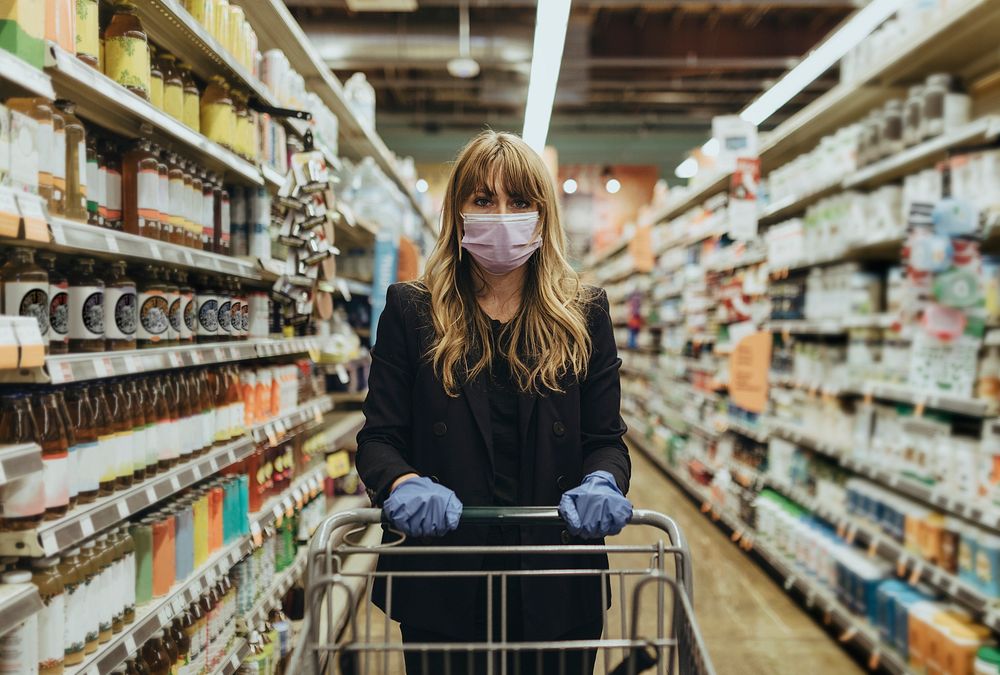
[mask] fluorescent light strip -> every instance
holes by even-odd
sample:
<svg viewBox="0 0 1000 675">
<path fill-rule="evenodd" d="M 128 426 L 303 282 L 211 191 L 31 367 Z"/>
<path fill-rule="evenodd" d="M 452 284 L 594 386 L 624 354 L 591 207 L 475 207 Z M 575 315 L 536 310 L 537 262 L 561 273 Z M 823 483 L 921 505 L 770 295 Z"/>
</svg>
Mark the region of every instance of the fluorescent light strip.
<svg viewBox="0 0 1000 675">
<path fill-rule="evenodd" d="M 530 76 L 522 138 L 541 155 L 545 146 L 559 74 L 567 29 L 571 0 L 538 0 Z"/>
<path fill-rule="evenodd" d="M 755 125 L 761 124 L 798 94 L 808 85 L 830 68 L 902 6 L 904 0 L 873 0 L 860 10 L 775 84 L 741 112 L 741 118 Z"/>
</svg>

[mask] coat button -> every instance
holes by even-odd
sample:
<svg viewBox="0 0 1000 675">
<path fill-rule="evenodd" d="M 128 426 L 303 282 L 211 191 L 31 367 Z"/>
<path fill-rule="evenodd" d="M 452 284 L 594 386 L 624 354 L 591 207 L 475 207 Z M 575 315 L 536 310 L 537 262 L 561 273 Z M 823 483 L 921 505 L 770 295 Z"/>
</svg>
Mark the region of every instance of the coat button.
<svg viewBox="0 0 1000 675">
<path fill-rule="evenodd" d="M 447 425 L 443 422 L 435 422 L 432 428 L 434 436 L 444 436 L 447 432 Z"/>
<path fill-rule="evenodd" d="M 570 533 L 566 530 L 562 530 L 560 536 L 562 544 L 569 544 L 571 541 Z"/>
<path fill-rule="evenodd" d="M 552 426 L 553 432 L 556 436 L 563 436 L 566 431 L 564 424 L 560 421 L 555 421 Z"/>
<path fill-rule="evenodd" d="M 561 475 L 557 479 L 557 486 L 560 491 L 566 491 L 568 488 L 568 482 L 565 476 Z"/>
</svg>

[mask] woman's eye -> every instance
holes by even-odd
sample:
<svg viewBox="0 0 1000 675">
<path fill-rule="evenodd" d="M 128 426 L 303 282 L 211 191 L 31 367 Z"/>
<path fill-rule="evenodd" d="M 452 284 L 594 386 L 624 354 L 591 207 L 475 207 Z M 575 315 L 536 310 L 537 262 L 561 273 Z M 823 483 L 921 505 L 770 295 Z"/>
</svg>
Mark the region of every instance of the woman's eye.
<svg viewBox="0 0 1000 675">
<path fill-rule="evenodd" d="M 526 209 L 530 207 L 529 203 L 523 200 L 518 200 L 514 202 L 514 207 L 517 209 Z"/>
<path fill-rule="evenodd" d="M 488 207 L 490 203 L 488 198 L 480 197 L 475 199 L 474 204 L 479 207 L 483 208 Z"/>
</svg>

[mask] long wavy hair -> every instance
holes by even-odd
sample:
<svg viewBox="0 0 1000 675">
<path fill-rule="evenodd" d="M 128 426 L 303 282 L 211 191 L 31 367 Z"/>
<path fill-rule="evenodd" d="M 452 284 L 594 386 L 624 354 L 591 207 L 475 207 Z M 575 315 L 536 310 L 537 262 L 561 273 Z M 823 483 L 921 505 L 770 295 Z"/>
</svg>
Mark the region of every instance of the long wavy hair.
<svg viewBox="0 0 1000 675">
<path fill-rule="evenodd" d="M 553 180 L 538 154 L 517 135 L 489 130 L 479 133 L 460 151 L 449 178 L 443 204 L 441 230 L 420 283 L 430 295 L 430 312 L 436 337 L 428 355 L 448 394 L 455 397 L 461 384 L 489 369 L 496 349 L 503 352 L 518 388 L 526 392 L 561 392 L 567 379 L 583 378 L 592 350 L 585 312 L 591 295 L 565 258 L 565 242 Z M 481 310 L 476 298 L 487 283 L 480 268 L 462 248 L 463 224 L 460 211 L 469 197 L 480 189 L 496 194 L 500 190 L 528 201 L 538 210 L 541 247 L 530 257 L 519 309 L 504 327 L 497 343 L 493 343 L 489 317 Z"/>
</svg>

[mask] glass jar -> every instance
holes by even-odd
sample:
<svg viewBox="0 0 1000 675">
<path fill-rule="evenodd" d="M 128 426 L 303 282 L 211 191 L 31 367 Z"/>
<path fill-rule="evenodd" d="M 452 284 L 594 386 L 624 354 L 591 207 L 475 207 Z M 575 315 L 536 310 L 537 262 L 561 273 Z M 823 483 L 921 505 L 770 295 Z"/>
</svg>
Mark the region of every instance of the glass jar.
<svg viewBox="0 0 1000 675">
<path fill-rule="evenodd" d="M 39 98 L 15 98 L 8 98 L 5 104 L 11 112 L 23 115 L 27 120 L 33 120 L 34 144 L 30 162 L 36 165 L 36 172 L 33 177 L 25 173 L 23 182 L 15 180 L 15 188 L 38 195 L 51 206 L 53 195 L 53 181 L 49 161 L 51 156 L 53 141 L 53 118 L 51 105 L 47 100 Z M 17 176 L 16 166 L 11 176 Z M 16 164 L 17 155 L 11 159 Z M 19 144 L 23 142 L 19 136 Z"/>
<path fill-rule="evenodd" d="M 44 520 L 54 520 L 66 514 L 69 506 L 69 442 L 63 420 L 58 408 L 58 402 L 54 392 L 48 392 L 34 398 L 32 411 L 36 424 L 36 442 L 41 448 L 42 454 L 45 509 Z"/>
<path fill-rule="evenodd" d="M 219 324 L 218 337 L 218 341 L 228 341 L 232 339 L 232 315 L 231 311 L 232 305 L 232 294 L 228 278 L 224 277 L 219 282 L 217 288 L 219 300 L 218 311 L 218 326 Z"/>
<path fill-rule="evenodd" d="M 924 88 L 921 84 L 910 87 L 904 108 L 904 140 L 907 147 L 917 144 L 924 138 Z"/>
<path fill-rule="evenodd" d="M 69 509 L 74 508 L 78 502 L 79 492 L 79 470 L 78 466 L 80 454 L 80 444 L 69 414 L 64 390 L 60 389 L 54 391 L 57 403 L 57 410 L 61 419 L 66 434 L 69 447 L 68 454 L 68 466 L 67 470 L 69 495 Z"/>
<path fill-rule="evenodd" d="M 200 343 L 214 342 L 218 340 L 219 333 L 218 316 L 219 296 L 215 288 L 213 279 L 205 275 L 199 275 L 198 279 L 197 294 L 198 319 L 197 340 Z"/>
<path fill-rule="evenodd" d="M 137 328 L 137 344 L 140 349 L 161 346 L 169 337 L 169 305 L 166 293 L 166 287 L 159 268 L 153 265 L 146 265 L 143 270 L 143 277 L 139 284 L 139 320 Z"/>
<path fill-rule="evenodd" d="M 165 52 L 159 58 L 159 65 L 163 75 L 164 90 L 163 97 L 163 107 L 165 112 L 176 120 L 184 122 L 184 82 L 178 66 L 176 57 L 172 54 Z"/>
<path fill-rule="evenodd" d="M 90 386 L 80 385 L 69 389 L 65 393 L 70 423 L 76 437 L 77 456 L 76 461 L 76 487 L 79 504 L 87 504 L 93 502 L 99 494 L 99 465 L 101 458 L 97 456 L 99 451 L 98 432 L 94 409 L 90 394 Z"/>
<path fill-rule="evenodd" d="M 236 278 L 230 278 L 231 315 L 230 326 L 232 340 L 241 340 L 244 338 L 243 327 L 243 310 L 245 299 Z"/>
<path fill-rule="evenodd" d="M 75 114 L 76 106 L 73 102 L 61 98 L 54 103 L 64 119 L 66 152 L 65 165 L 66 178 L 64 215 L 70 219 L 87 223 L 89 217 L 87 201 L 88 200 L 87 135 L 84 125 Z"/>
<path fill-rule="evenodd" d="M 38 626 L 37 673 L 41 675 L 62 675 L 65 663 L 64 645 L 66 594 L 65 584 L 58 567 L 60 562 L 58 556 L 33 560 L 31 564 L 32 572 L 31 581 L 37 588 L 43 606 L 38 615 Z"/>
<path fill-rule="evenodd" d="M 43 479 L 43 473 L 37 471 L 10 482 L 4 487 L 3 498 L 0 508 L 2 515 L 2 530 L 7 531 L 24 531 L 34 529 L 42 520 L 45 510 L 45 497 Z M 35 418 L 32 413 L 28 396 L 22 393 L 0 395 L 0 437 L 9 444 L 35 443 L 38 435 Z"/>
<path fill-rule="evenodd" d="M 136 6 L 130 0 L 118 0 L 114 6 L 114 14 L 104 34 L 104 70 L 106 75 L 135 94 L 146 100 L 150 100 L 151 72 L 148 37 L 137 14 Z"/>
<path fill-rule="evenodd" d="M 233 149 L 236 129 L 236 118 L 233 100 L 231 96 L 225 78 L 217 75 L 212 77 L 201 98 L 201 130 L 211 140 L 229 149 Z"/>
<path fill-rule="evenodd" d="M 105 346 L 104 305 L 104 282 L 95 275 L 95 262 L 93 258 L 79 258 L 69 276 L 68 303 L 69 319 L 68 323 L 70 352 L 96 352 L 103 351 Z"/>
<path fill-rule="evenodd" d="M 254 127 L 249 109 L 247 96 L 234 90 L 231 95 L 233 101 L 234 115 L 234 150 L 241 156 L 251 161 L 256 158 L 256 147 L 254 143 Z"/>
<path fill-rule="evenodd" d="M 103 497 L 113 494 L 116 486 L 117 472 L 117 445 L 116 440 L 117 426 L 113 419 L 107 383 L 93 386 L 90 391 L 93 410 L 97 420 L 96 428 L 98 439 L 97 453 L 99 460 L 97 471 L 99 477 L 98 496 Z"/>
<path fill-rule="evenodd" d="M 52 196 L 48 204 L 50 215 L 60 216 L 65 214 L 66 200 L 66 150 L 67 146 L 65 117 L 55 104 L 46 102 L 52 112 L 52 134 L 48 157 L 42 157 L 43 161 L 47 163 L 49 172 L 52 177 Z"/>
<path fill-rule="evenodd" d="M 138 307 L 136 283 L 127 276 L 127 264 L 123 261 L 116 261 L 109 266 L 110 273 L 105 288 L 104 306 L 105 316 L 104 320 L 106 341 L 106 349 L 111 351 L 136 349 L 136 334 L 138 319 Z"/>
<path fill-rule="evenodd" d="M 59 573 L 64 585 L 64 634 L 63 638 L 64 666 L 69 667 L 79 665 L 84 660 L 84 647 L 86 639 L 85 616 L 87 609 L 85 593 L 85 576 L 76 559 L 79 554 L 79 549 L 72 549 L 65 554 L 58 566 Z"/>
<path fill-rule="evenodd" d="M 65 274 L 60 271 L 56 264 L 56 255 L 50 252 L 44 251 L 38 253 L 37 257 L 48 277 L 48 300 L 49 354 L 67 354 L 69 350 L 68 319 L 68 280 Z"/>
<path fill-rule="evenodd" d="M 149 44 L 150 66 L 150 102 L 158 109 L 165 112 L 164 101 L 164 77 L 157 50 L 152 44 Z"/>
<path fill-rule="evenodd" d="M 197 132 L 201 132 L 200 117 L 200 91 L 194 78 L 191 69 L 186 64 L 178 63 L 178 68 L 183 82 L 184 102 L 183 122 Z"/>
<path fill-rule="evenodd" d="M 122 191 L 122 174 L 121 153 L 118 146 L 108 142 L 104 152 L 106 160 L 105 198 L 106 202 L 105 227 L 119 231 L 123 230 Z"/>
<path fill-rule="evenodd" d="M 885 156 L 897 155 L 905 149 L 903 134 L 903 112 L 904 104 L 902 100 L 894 99 L 887 102 L 883 111 L 881 137 Z"/>
<path fill-rule="evenodd" d="M 153 151 L 151 141 L 143 139 L 132 144 L 122 159 L 123 205 L 123 225 L 125 231 L 154 239 L 160 239 L 159 186 L 158 159 Z"/>
<path fill-rule="evenodd" d="M 49 344 L 49 280 L 47 272 L 34 262 L 34 250 L 20 247 L 12 249 L 10 258 L 0 269 L 0 278 L 3 288 L 3 315 L 36 318 L 41 336 L 43 346 L 47 353 Z"/>
<path fill-rule="evenodd" d="M 87 222 L 92 225 L 103 226 L 103 219 L 101 215 L 101 206 L 104 202 L 104 179 L 100 169 L 103 162 L 103 157 L 100 151 L 96 138 L 90 136 L 87 140 L 86 152 L 87 178 L 87 209 L 88 213 Z"/>
<path fill-rule="evenodd" d="M 157 157 L 158 195 L 157 201 L 160 230 L 159 237 L 160 241 L 170 242 L 172 237 L 173 229 L 171 218 L 169 166 L 166 151 L 157 148 L 155 153 Z"/>
<path fill-rule="evenodd" d="M 174 278 L 178 285 L 178 290 L 180 298 L 180 314 L 178 326 L 178 339 L 180 344 L 192 343 L 197 330 L 197 303 L 194 290 L 188 283 L 188 272 L 177 268 L 174 272 Z"/>
<path fill-rule="evenodd" d="M 184 173 L 181 160 L 174 155 L 170 155 L 169 162 L 169 208 L 171 229 L 169 239 L 170 243 L 184 245 L 187 237 L 186 233 L 185 212 L 185 190 Z"/>
<path fill-rule="evenodd" d="M 101 49 L 100 43 L 99 0 L 76 0 L 76 56 L 82 61 L 95 69 L 99 69 L 99 56 Z"/>
<path fill-rule="evenodd" d="M 179 290 L 178 286 L 173 282 L 171 273 L 165 268 L 161 268 L 160 273 L 164 285 L 165 295 L 168 305 L 168 324 L 165 342 L 161 346 L 174 346 L 178 344 L 179 336 L 179 327 L 181 306 Z"/>
<path fill-rule="evenodd" d="M 172 662 L 163 644 L 164 630 L 159 630 L 142 646 L 142 655 L 146 668 L 150 675 L 170 675 L 172 671 Z"/>
<path fill-rule="evenodd" d="M 215 11 L 214 24 L 212 32 L 216 39 L 221 45 L 225 46 L 229 44 L 229 14 L 230 4 L 229 0 L 215 0 Z"/>
</svg>

